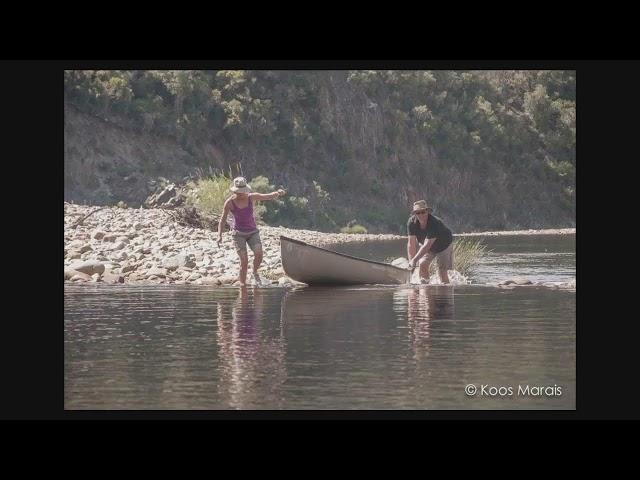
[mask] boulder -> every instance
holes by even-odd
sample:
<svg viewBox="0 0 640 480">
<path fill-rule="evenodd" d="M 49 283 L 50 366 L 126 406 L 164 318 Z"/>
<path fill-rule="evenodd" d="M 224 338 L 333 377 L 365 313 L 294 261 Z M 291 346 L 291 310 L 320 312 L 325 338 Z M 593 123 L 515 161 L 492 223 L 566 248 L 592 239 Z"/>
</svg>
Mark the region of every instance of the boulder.
<svg viewBox="0 0 640 480">
<path fill-rule="evenodd" d="M 163 267 L 169 270 L 175 270 L 181 267 L 188 268 L 192 268 L 196 266 L 193 254 L 179 254 L 174 256 L 166 258 L 163 262 Z"/>
<path fill-rule="evenodd" d="M 72 277 L 81 272 L 71 269 L 65 269 L 64 272 L 64 279 L 67 280 L 71 280 Z"/>
<path fill-rule="evenodd" d="M 95 272 L 100 274 L 104 273 L 105 267 L 103 263 L 99 261 L 93 260 L 90 260 L 82 262 L 77 262 L 71 265 L 70 269 L 89 275 L 93 275 Z"/>
</svg>

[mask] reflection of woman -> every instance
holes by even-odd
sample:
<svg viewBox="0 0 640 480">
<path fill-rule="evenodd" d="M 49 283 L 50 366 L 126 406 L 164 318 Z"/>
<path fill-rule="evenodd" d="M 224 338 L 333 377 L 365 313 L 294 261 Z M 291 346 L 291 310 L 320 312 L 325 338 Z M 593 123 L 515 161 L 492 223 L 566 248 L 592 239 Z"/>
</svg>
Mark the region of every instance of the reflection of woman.
<svg viewBox="0 0 640 480">
<path fill-rule="evenodd" d="M 262 295 L 259 290 L 254 289 L 252 302 L 249 298 L 246 286 L 239 289 L 239 295 L 234 307 L 232 315 L 234 320 L 238 339 L 250 342 L 255 342 L 258 334 L 258 325 L 259 319 L 262 315 Z"/>
<path fill-rule="evenodd" d="M 233 408 L 250 408 L 254 405 L 266 405 L 270 396 L 273 403 L 279 404 L 280 388 L 286 377 L 284 361 L 284 342 L 282 338 L 269 338 L 269 334 L 260 327 L 264 321 L 262 292 L 254 288 L 251 295 L 246 287 L 241 287 L 237 299 L 233 305 L 230 313 L 220 306 L 218 310 L 218 340 L 221 369 L 220 390 L 224 397 L 228 397 L 229 406 Z"/>
</svg>

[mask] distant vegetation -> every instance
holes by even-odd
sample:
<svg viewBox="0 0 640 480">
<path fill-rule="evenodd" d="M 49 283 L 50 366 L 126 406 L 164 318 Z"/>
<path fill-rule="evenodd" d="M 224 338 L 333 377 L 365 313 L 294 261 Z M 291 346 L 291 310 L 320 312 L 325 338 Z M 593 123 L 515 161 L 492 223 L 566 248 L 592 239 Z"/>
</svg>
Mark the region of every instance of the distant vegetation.
<svg viewBox="0 0 640 480">
<path fill-rule="evenodd" d="M 341 228 L 341 233 L 360 234 L 365 234 L 367 233 L 367 229 L 361 225 L 357 224 L 354 220 L 345 227 Z"/>
<path fill-rule="evenodd" d="M 105 119 L 133 133 L 169 137 L 199 162 L 195 167 L 224 170 L 240 161 L 256 189 L 271 189 L 270 182 L 288 189 L 290 195 L 267 206 L 260 215 L 266 223 L 330 231 L 356 227 L 360 231 L 404 233 L 410 203 L 423 197 L 435 207 L 435 213 L 456 231 L 479 229 L 540 228 L 575 225 L 575 190 L 576 80 L 574 71 L 182 71 L 65 71 L 65 100 L 82 112 Z M 207 209 L 217 209 L 226 179 L 217 177 L 198 181 L 199 196 L 194 199 Z"/>
</svg>

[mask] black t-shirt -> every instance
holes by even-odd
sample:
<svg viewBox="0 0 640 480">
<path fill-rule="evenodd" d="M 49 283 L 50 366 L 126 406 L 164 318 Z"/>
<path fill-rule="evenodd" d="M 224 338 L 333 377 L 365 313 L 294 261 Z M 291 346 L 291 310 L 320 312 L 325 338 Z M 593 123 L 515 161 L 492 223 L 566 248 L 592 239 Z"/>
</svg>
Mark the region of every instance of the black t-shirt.
<svg viewBox="0 0 640 480">
<path fill-rule="evenodd" d="M 413 214 L 409 219 L 407 225 L 408 236 L 415 235 L 420 244 L 424 244 L 426 239 L 437 238 L 429 250 L 433 253 L 438 253 L 446 249 L 452 242 L 453 238 L 451 230 L 438 218 L 432 214 L 429 214 L 425 230 L 421 228 L 418 218 Z"/>
</svg>

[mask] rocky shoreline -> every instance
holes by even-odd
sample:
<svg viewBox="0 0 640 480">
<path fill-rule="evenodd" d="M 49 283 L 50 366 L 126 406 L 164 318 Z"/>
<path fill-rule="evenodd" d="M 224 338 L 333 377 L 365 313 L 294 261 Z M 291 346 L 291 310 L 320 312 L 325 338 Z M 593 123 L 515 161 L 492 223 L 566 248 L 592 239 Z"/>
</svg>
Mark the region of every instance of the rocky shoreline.
<svg viewBox="0 0 640 480">
<path fill-rule="evenodd" d="M 207 229 L 187 227 L 179 224 L 162 209 L 138 209 L 76 205 L 64 202 L 64 258 L 65 281 L 143 284 L 237 285 L 239 262 L 229 232 L 224 233 L 221 247 L 216 246 L 217 232 Z M 297 283 L 285 275 L 281 265 L 279 237 L 283 235 L 318 246 L 375 240 L 389 240 L 405 238 L 397 235 L 324 233 L 315 231 L 290 229 L 282 227 L 260 226 L 260 233 L 263 244 L 264 257 L 260 272 L 264 284 L 281 285 L 285 286 Z"/>
<path fill-rule="evenodd" d="M 164 210 L 159 208 L 137 209 L 78 205 L 64 202 L 64 277 L 66 282 L 90 282 L 140 284 L 238 285 L 239 262 L 229 232 L 224 233 L 221 247 L 216 244 L 217 232 L 210 229 L 189 227 L 180 224 Z M 357 234 L 327 233 L 268 226 L 260 226 L 264 257 L 260 272 L 264 285 L 289 286 L 298 283 L 286 276 L 281 264 L 279 236 L 282 235 L 322 247 L 344 243 L 389 240 L 403 240 L 404 236 L 385 234 Z M 575 229 L 555 229 L 502 232 L 464 233 L 455 236 L 505 235 L 575 234 Z M 525 285 L 529 282 L 514 280 L 499 286 Z"/>
</svg>

